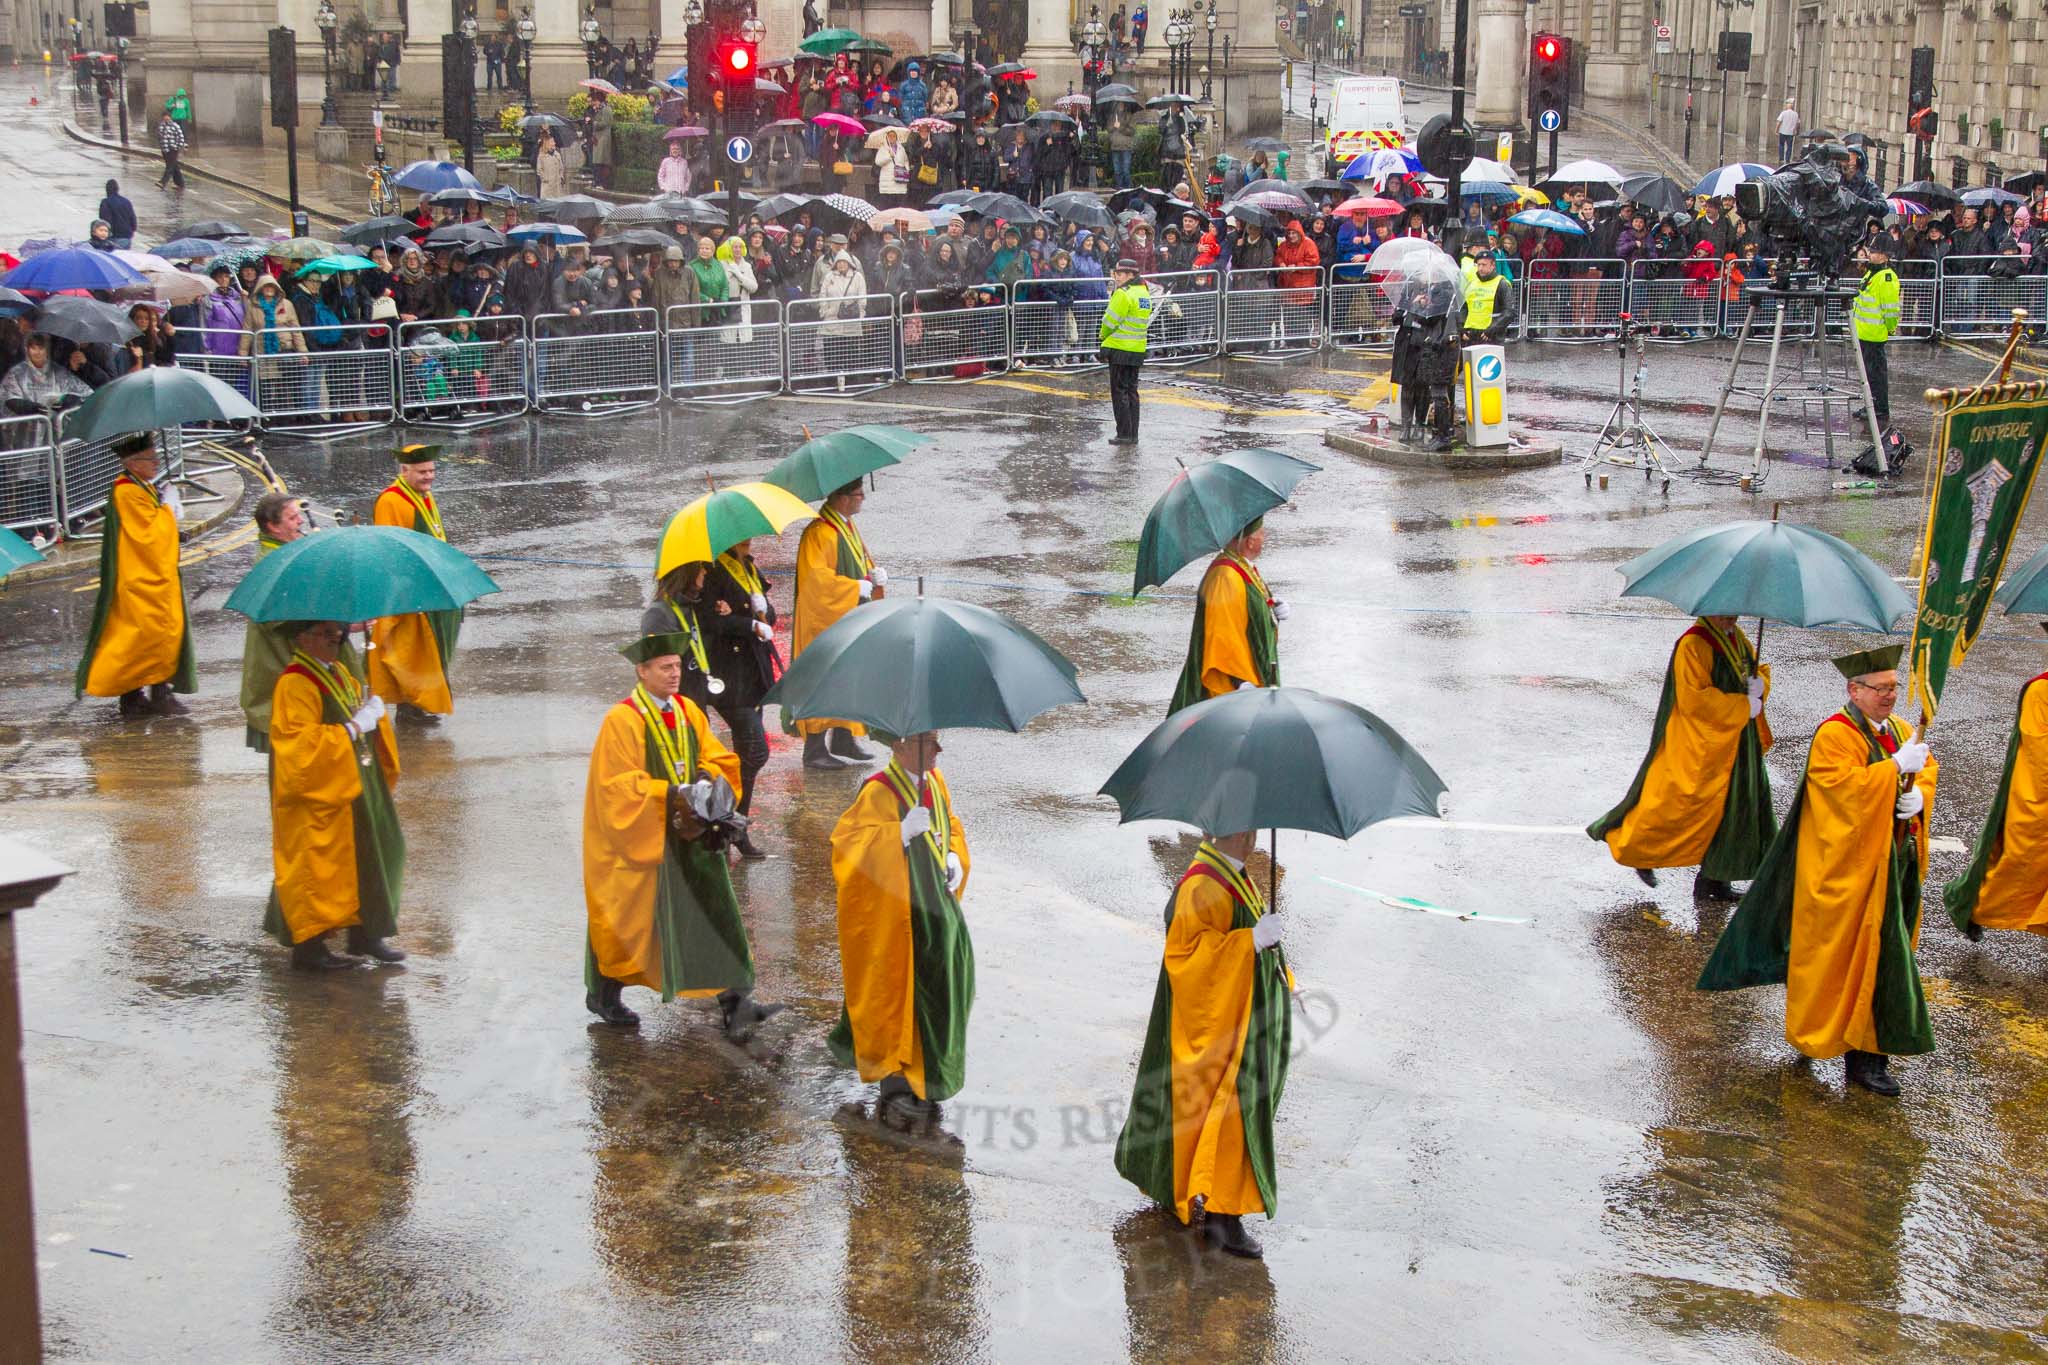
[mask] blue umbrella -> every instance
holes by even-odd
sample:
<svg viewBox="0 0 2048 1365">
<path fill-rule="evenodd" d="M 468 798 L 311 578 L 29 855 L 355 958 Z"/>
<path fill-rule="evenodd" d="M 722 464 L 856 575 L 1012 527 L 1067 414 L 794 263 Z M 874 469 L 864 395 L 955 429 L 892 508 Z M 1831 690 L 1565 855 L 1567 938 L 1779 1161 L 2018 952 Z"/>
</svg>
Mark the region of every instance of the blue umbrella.
<svg viewBox="0 0 2048 1365">
<path fill-rule="evenodd" d="M 0 277 L 0 284 L 19 290 L 61 291 L 74 289 L 111 290 L 127 286 L 148 284 L 143 276 L 109 252 L 74 246 L 40 252 Z"/>
<path fill-rule="evenodd" d="M 2012 204 L 2017 205 L 2026 203 L 2026 199 L 2022 196 L 1996 186 L 1985 186 L 1965 191 L 1960 198 L 1964 205 L 1977 206 L 1988 204 L 1999 205 Z"/>
<path fill-rule="evenodd" d="M 1423 168 L 1418 156 L 1405 149 L 1380 149 L 1359 154 L 1346 165 L 1339 178 L 1346 180 L 1378 180 L 1389 174 L 1419 174 Z"/>
<path fill-rule="evenodd" d="M 679 89 L 686 89 L 688 82 L 688 69 L 686 65 L 678 68 L 668 76 L 664 78 L 664 83 Z"/>
<path fill-rule="evenodd" d="M 514 242 L 526 242 L 548 239 L 561 243 L 582 243 L 588 240 L 584 233 L 570 225 L 540 222 L 520 225 L 505 233 L 508 240 Z"/>
<path fill-rule="evenodd" d="M 186 237 L 172 240 L 151 249 L 152 253 L 165 259 L 198 261 L 209 260 L 231 249 L 229 244 L 210 239 Z"/>
<path fill-rule="evenodd" d="M 402 168 L 391 182 L 399 188 L 429 193 L 458 188 L 481 190 L 481 184 L 474 176 L 457 164 L 449 161 L 415 161 Z"/>
<path fill-rule="evenodd" d="M 1763 178 L 1774 173 L 1771 167 L 1755 163 L 1738 163 L 1725 165 L 1707 173 L 1689 192 L 1693 196 L 1723 197 L 1733 195 L 1736 186 L 1746 181 Z"/>
<path fill-rule="evenodd" d="M 1518 224 L 1539 227 L 1569 235 L 1585 235 L 1585 229 L 1582 223 L 1557 211 L 1539 208 L 1526 210 L 1512 215 L 1508 221 Z"/>
</svg>

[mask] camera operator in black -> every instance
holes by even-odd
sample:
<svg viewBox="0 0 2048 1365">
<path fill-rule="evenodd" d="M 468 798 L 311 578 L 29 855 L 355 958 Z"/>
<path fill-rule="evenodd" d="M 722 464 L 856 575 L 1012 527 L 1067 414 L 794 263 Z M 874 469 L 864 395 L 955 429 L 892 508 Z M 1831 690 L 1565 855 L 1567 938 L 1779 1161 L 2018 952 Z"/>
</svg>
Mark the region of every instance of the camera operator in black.
<svg viewBox="0 0 2048 1365">
<path fill-rule="evenodd" d="M 1460 318 L 1455 313 L 1457 302 L 1452 285 L 1442 282 L 1414 285 L 1408 294 L 1406 306 L 1397 314 L 1391 377 L 1400 387 L 1403 442 L 1414 444 L 1418 426 L 1427 418 L 1435 437 L 1432 448 L 1440 452 L 1452 449 L 1456 402 L 1452 390 L 1460 353 Z"/>
<path fill-rule="evenodd" d="M 733 747 L 741 762 L 741 793 L 737 810 L 749 817 L 757 779 L 769 756 L 760 700 L 776 677 L 777 656 L 772 633 L 777 615 L 745 540 L 718 557 L 701 593 L 699 616 L 707 633 L 712 676 L 724 684 L 724 692 L 712 698 L 712 706 L 728 724 Z M 751 861 L 765 857 L 744 831 L 733 845 Z"/>
</svg>

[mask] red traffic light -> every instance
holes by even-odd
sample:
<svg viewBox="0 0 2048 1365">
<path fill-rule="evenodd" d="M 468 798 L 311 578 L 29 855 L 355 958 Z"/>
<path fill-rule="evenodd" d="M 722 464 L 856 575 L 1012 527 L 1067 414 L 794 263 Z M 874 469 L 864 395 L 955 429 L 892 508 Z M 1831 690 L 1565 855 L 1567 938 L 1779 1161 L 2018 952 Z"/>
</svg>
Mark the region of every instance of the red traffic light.
<svg viewBox="0 0 2048 1365">
<path fill-rule="evenodd" d="M 1561 53 L 1561 44 L 1555 37 L 1545 36 L 1538 39 L 1536 46 L 1536 53 L 1540 60 L 1548 62 L 1557 60 Z"/>
<path fill-rule="evenodd" d="M 726 57 L 726 68 L 732 75 L 743 76 L 750 72 L 753 62 L 753 55 L 750 50 L 742 46 L 736 46 L 728 50 Z"/>
</svg>

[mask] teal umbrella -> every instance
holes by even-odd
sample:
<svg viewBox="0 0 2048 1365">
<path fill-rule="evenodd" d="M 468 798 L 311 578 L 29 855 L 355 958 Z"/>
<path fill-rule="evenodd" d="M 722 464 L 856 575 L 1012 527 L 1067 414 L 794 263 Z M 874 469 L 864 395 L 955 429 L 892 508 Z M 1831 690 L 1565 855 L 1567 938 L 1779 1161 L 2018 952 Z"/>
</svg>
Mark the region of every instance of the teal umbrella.
<svg viewBox="0 0 2048 1365">
<path fill-rule="evenodd" d="M 255 621 L 319 620 L 353 622 L 411 613 L 452 610 L 499 588 L 467 555 L 428 535 L 396 527 L 347 527 L 308 534 L 261 559 L 229 596 L 225 606 Z"/>
<path fill-rule="evenodd" d="M 44 557 L 42 553 L 12 530 L 0 526 L 0 579 L 29 564 L 41 562 Z"/>
<path fill-rule="evenodd" d="M 1165 584 L 1182 566 L 1222 549 L 1249 522 L 1287 501 L 1297 483 L 1321 467 L 1271 449 L 1251 448 L 1231 451 L 1212 461 L 1182 470 L 1148 512 L 1139 540 L 1133 594 L 1142 593 L 1147 586 Z"/>
<path fill-rule="evenodd" d="M 2048 547 L 2044 547 L 2022 566 L 2007 577 L 1994 595 L 1993 600 L 2005 606 L 2007 614 L 2048 614 Z"/>
<path fill-rule="evenodd" d="M 1364 708 L 1304 688 L 1243 688 L 1180 710 L 1161 722 L 1125 759 L 1100 790 L 1117 801 L 1123 823 L 1148 819 L 1179 820 L 1212 835 L 1285 827 L 1346 839 L 1373 823 L 1402 816 L 1437 817 L 1446 786 L 1431 766 L 1390 725 Z"/>
<path fill-rule="evenodd" d="M 258 409 L 230 385 L 198 370 L 152 366 L 117 378 L 91 394 L 65 424 L 66 439 L 99 440 L 136 432 L 193 424 L 257 420 L 261 415 Z"/>
<path fill-rule="evenodd" d="M 764 698 L 764 704 L 780 704 L 792 719 L 846 718 L 901 736 L 955 727 L 1017 731 L 1045 710 L 1085 700 L 1076 683 L 1076 667 L 1042 638 L 997 612 L 977 605 L 921 595 L 903 600 L 890 599 L 858 606 L 813 639 Z"/>
<path fill-rule="evenodd" d="M 845 28 L 824 28 L 803 39 L 798 46 L 801 53 L 830 57 L 860 41 L 862 36 L 858 31 Z"/>
<path fill-rule="evenodd" d="M 834 491 L 880 468 L 898 463 L 909 451 L 933 439 L 903 427 L 884 424 L 863 424 L 809 439 L 763 476 L 763 481 L 780 486 L 806 501 L 822 501 Z"/>
<path fill-rule="evenodd" d="M 360 255 L 348 254 L 337 254 L 320 257 L 309 262 L 297 273 L 301 275 L 323 275 L 354 271 L 358 272 L 377 269 L 374 262 Z"/>
<path fill-rule="evenodd" d="M 1674 538 L 1619 567 L 1626 582 L 1621 596 L 1657 598 L 1695 616 L 1750 616 L 1805 627 L 1836 625 L 1887 633 L 1896 619 L 1913 611 L 1912 602 L 1884 571 L 1851 545 L 1831 535 L 1789 522 L 1752 520 L 1702 528 Z"/>
</svg>

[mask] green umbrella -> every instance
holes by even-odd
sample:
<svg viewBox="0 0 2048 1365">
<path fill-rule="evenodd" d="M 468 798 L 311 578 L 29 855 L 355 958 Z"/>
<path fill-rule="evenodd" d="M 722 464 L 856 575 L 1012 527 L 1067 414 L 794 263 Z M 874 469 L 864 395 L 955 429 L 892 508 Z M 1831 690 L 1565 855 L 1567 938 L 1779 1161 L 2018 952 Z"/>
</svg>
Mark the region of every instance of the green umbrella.
<svg viewBox="0 0 2048 1365">
<path fill-rule="evenodd" d="M 321 275 L 352 271 L 373 270 L 377 268 L 374 262 L 362 256 L 344 253 L 326 256 L 310 261 L 298 273 L 302 275 Z"/>
<path fill-rule="evenodd" d="M 307 237 L 295 237 L 282 241 L 262 243 L 262 249 L 265 254 L 275 259 L 291 262 L 308 262 L 322 258 L 343 254 L 341 248 L 326 240 Z"/>
<path fill-rule="evenodd" d="M 847 44 L 839 50 L 850 52 L 872 53 L 888 55 L 893 55 L 893 50 L 888 44 L 876 39 L 862 37 L 854 42 Z"/>
<path fill-rule="evenodd" d="M 820 56 L 832 56 L 861 40 L 862 35 L 854 30 L 843 28 L 823 28 L 804 39 L 798 45 L 799 51 Z"/>
<path fill-rule="evenodd" d="M 231 386 L 201 371 L 170 367 L 150 367 L 119 377 L 92 393 L 66 423 L 65 437 L 88 441 L 190 424 L 257 420 L 261 412 Z"/>
<path fill-rule="evenodd" d="M 764 703 L 781 705 L 792 719 L 845 718 L 903 736 L 952 727 L 1017 731 L 1045 710 L 1086 700 L 1076 685 L 1076 667 L 1043 639 L 997 612 L 979 606 L 920 594 L 913 598 L 872 602 L 857 607 L 813 639 L 764 698 Z"/>
<path fill-rule="evenodd" d="M 763 476 L 763 481 L 784 488 L 805 501 L 821 501 L 838 489 L 882 467 L 895 464 L 912 449 L 932 439 L 906 428 L 884 424 L 864 424 L 848 428 L 806 441 Z"/>
<path fill-rule="evenodd" d="M 323 620 L 353 622 L 389 616 L 456 609 L 477 597 L 500 590 L 493 580 L 466 555 L 432 536 L 396 527 L 346 527 L 306 535 L 261 559 L 229 596 L 225 606 L 256 621 Z"/>
<path fill-rule="evenodd" d="M 1994 601 L 2004 604 L 2007 614 L 2048 614 L 2048 546 L 2044 548 L 2006 578 L 1994 595 Z"/>
<path fill-rule="evenodd" d="M 1303 688 L 1243 688 L 1180 710 L 1163 721 L 1131 752 L 1100 790 L 1117 801 L 1123 823 L 1147 819 L 1179 820 L 1212 835 L 1287 827 L 1347 839 L 1372 823 L 1403 816 L 1436 817 L 1447 788 L 1435 771 L 1390 725 L 1362 707 Z"/>
<path fill-rule="evenodd" d="M 44 557 L 33 545 L 11 530 L 0 526 L 0 579 L 29 564 L 41 562 Z"/>
<path fill-rule="evenodd" d="M 1184 565 L 1220 550 L 1251 521 L 1287 501 L 1297 483 L 1320 467 L 1271 449 L 1253 448 L 1231 451 L 1215 460 L 1182 470 L 1149 511 L 1139 541 L 1133 594 L 1142 593 L 1148 585 L 1163 585 Z"/>
<path fill-rule="evenodd" d="M 1758 647 L 1760 653 L 1763 620 L 1805 627 L 1837 625 L 1889 633 L 1895 620 L 1914 611 L 1912 602 L 1884 571 L 1848 543 L 1818 530 L 1776 520 L 1751 520 L 1701 528 L 1668 541 L 1621 566 L 1625 596 L 1661 599 L 1695 616 L 1759 616 Z"/>
</svg>

